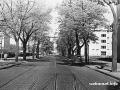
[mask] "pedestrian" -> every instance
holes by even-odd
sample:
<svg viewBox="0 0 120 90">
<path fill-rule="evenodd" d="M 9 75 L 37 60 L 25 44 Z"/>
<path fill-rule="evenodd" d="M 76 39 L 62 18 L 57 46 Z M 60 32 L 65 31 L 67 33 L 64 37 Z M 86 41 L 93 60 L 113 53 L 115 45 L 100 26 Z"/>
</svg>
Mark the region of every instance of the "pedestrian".
<svg viewBox="0 0 120 90">
<path fill-rule="evenodd" d="M 4 55 L 4 60 L 7 60 L 7 56 L 8 56 L 6 52 Z"/>
</svg>

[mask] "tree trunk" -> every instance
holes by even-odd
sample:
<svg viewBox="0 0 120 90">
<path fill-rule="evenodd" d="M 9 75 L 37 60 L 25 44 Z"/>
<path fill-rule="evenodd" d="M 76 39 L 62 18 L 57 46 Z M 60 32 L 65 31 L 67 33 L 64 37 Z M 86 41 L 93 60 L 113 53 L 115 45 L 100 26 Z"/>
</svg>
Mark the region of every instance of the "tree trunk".
<svg viewBox="0 0 120 90">
<path fill-rule="evenodd" d="M 87 53 L 88 65 L 89 63 L 89 44 L 87 44 Z"/>
<path fill-rule="evenodd" d="M 26 60 L 26 48 L 27 42 L 23 42 L 23 60 Z"/>
<path fill-rule="evenodd" d="M 68 58 L 71 58 L 71 48 L 72 47 L 68 48 Z"/>
<path fill-rule="evenodd" d="M 79 39 L 77 31 L 75 31 L 76 35 L 74 36 L 76 36 L 76 40 L 77 50 L 77 55 L 80 55 L 80 48 L 79 43 Z"/>
<path fill-rule="evenodd" d="M 72 55 L 74 55 L 74 50 L 72 48 Z"/>
<path fill-rule="evenodd" d="M 85 64 L 89 63 L 88 62 L 87 58 L 88 60 L 88 58 L 87 54 L 88 56 L 87 49 L 87 43 L 85 39 Z"/>
<path fill-rule="evenodd" d="M 32 58 L 34 61 L 35 51 L 35 40 L 33 45 L 32 52 Z M 43 54 L 44 56 L 44 53 Z"/>
<path fill-rule="evenodd" d="M 65 50 L 63 48 L 61 51 L 62 56 L 65 56 Z"/>
<path fill-rule="evenodd" d="M 32 58 L 34 61 L 35 52 L 34 47 L 33 45 L 32 52 Z"/>
<path fill-rule="evenodd" d="M 80 52 L 80 56 L 79 54 L 80 58 L 80 62 L 82 62 L 81 50 L 81 47 L 80 50 L 79 49 Z"/>
<path fill-rule="evenodd" d="M 76 39 L 77 51 L 77 55 L 80 59 L 80 62 L 82 62 L 81 51 L 81 49 L 84 44 L 81 46 L 79 44 L 79 39 L 77 31 L 76 32 Z"/>
<path fill-rule="evenodd" d="M 38 40 L 36 50 L 36 58 L 39 58 L 39 50 L 40 40 Z"/>
<path fill-rule="evenodd" d="M 19 49 L 19 40 L 16 40 L 16 50 L 15 57 L 15 61 L 18 62 Z"/>
<path fill-rule="evenodd" d="M 77 46 L 77 55 L 81 55 L 80 50 L 81 50 L 80 46 Z"/>
</svg>

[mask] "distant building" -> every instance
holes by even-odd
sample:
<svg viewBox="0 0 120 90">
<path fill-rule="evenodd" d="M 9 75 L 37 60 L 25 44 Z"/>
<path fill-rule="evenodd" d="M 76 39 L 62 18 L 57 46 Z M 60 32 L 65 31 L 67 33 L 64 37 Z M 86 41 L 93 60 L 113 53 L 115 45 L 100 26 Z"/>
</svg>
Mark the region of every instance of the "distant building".
<svg viewBox="0 0 120 90">
<path fill-rule="evenodd" d="M 6 36 L 1 32 L 0 33 L 0 52 L 1 54 L 2 50 L 9 48 L 10 44 L 10 37 Z"/>
<path fill-rule="evenodd" d="M 9 48 L 10 44 L 10 37 L 6 36 L 4 36 L 4 49 L 5 49 Z"/>
<path fill-rule="evenodd" d="M 94 35 L 95 33 L 98 38 L 97 42 L 96 40 L 97 43 L 95 43 L 91 41 L 89 45 L 89 56 L 111 56 L 112 54 L 112 32 L 107 30 L 108 29 L 102 29 L 98 30 L 95 30 L 94 33 Z M 82 53 L 84 56 L 84 46 L 82 49 Z"/>
</svg>

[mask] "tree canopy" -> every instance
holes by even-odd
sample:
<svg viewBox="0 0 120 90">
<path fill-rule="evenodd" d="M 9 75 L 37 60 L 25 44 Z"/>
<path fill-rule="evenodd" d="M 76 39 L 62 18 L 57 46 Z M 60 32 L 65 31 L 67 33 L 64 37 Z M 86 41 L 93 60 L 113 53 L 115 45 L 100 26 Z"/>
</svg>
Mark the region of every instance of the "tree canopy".
<svg viewBox="0 0 120 90">
<path fill-rule="evenodd" d="M 57 7 L 60 17 L 59 16 L 59 21 L 60 25 L 59 25 L 61 37 L 65 34 L 67 30 L 67 33 L 65 37 L 64 35 L 64 40 L 67 38 L 67 34 L 71 35 L 69 36 L 74 36 L 75 39 L 73 40 L 76 40 L 76 47 L 78 51 L 76 52 L 80 52 L 80 50 L 84 44 L 87 44 L 90 40 L 95 41 L 98 39 L 94 33 L 93 34 L 94 29 L 95 29 L 99 26 L 105 26 L 107 21 L 105 17 L 104 16 L 104 15 L 107 11 L 105 7 L 101 5 L 96 2 L 91 1 L 87 0 L 83 1 L 85 0 L 74 0 L 68 1 L 70 0 L 64 0 L 62 4 L 60 4 L 62 5 Z M 71 31 L 73 32 L 72 35 L 68 32 L 72 32 Z M 67 44 L 67 42 L 68 41 L 63 41 L 66 42 Z M 72 41 L 71 39 L 70 41 Z"/>
</svg>

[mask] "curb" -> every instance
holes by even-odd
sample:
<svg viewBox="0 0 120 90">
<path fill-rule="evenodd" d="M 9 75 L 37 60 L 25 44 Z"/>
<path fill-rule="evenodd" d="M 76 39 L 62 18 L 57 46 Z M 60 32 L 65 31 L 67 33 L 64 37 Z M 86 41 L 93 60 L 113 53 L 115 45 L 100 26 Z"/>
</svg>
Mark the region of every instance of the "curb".
<svg viewBox="0 0 120 90">
<path fill-rule="evenodd" d="M 109 74 L 103 71 L 101 71 L 97 69 L 89 68 L 91 67 L 87 66 L 86 67 L 98 72 L 99 72 L 106 75 L 116 79 L 119 80 L 120 80 L 120 78 L 111 74 Z"/>
<path fill-rule="evenodd" d="M 0 68 L 0 70 L 3 69 L 9 68 L 15 66 L 22 64 L 23 63 L 18 63 L 16 64 L 6 65 Z"/>
</svg>

